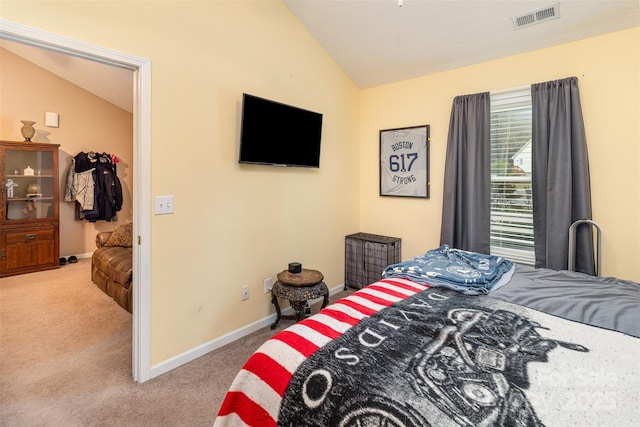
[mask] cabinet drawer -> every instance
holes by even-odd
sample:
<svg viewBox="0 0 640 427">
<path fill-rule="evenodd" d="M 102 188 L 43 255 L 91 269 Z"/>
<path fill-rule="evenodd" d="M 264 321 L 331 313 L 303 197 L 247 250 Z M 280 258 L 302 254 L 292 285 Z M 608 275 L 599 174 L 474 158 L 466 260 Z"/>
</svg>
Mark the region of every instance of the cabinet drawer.
<svg viewBox="0 0 640 427">
<path fill-rule="evenodd" d="M 35 229 L 16 231 L 7 231 L 6 236 L 6 243 L 7 245 L 23 243 L 29 243 L 45 241 L 54 239 L 54 227 L 49 228 Z"/>
<path fill-rule="evenodd" d="M 4 244 L 2 248 L 0 265 L 2 276 L 6 275 L 17 274 L 44 269 L 54 268 L 58 266 L 58 258 L 57 229 L 55 225 L 43 225 L 34 228 L 16 229 L 6 230 L 0 234 L 4 234 Z"/>
</svg>

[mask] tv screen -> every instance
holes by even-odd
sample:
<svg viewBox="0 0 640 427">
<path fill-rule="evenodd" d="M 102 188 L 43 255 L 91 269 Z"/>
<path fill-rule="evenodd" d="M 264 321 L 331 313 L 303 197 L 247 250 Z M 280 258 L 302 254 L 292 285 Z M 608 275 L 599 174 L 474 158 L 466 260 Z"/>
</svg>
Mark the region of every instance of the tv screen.
<svg viewBox="0 0 640 427">
<path fill-rule="evenodd" d="M 323 115 L 318 113 L 251 95 L 244 93 L 243 101 L 239 163 L 263 164 L 278 166 L 305 167 L 319 168 L 322 123 Z"/>
</svg>

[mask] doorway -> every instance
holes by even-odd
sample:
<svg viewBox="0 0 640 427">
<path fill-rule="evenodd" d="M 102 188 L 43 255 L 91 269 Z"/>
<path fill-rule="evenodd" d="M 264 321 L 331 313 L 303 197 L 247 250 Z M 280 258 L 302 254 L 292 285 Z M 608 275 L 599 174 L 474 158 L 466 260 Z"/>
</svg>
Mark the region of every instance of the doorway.
<svg viewBox="0 0 640 427">
<path fill-rule="evenodd" d="M 130 69 L 133 73 L 133 95 L 134 99 L 133 118 L 133 210 L 134 235 L 133 258 L 133 283 L 135 287 L 135 295 L 132 316 L 132 377 L 137 382 L 145 382 L 151 378 L 150 354 L 150 232 L 151 206 L 144 201 L 151 200 L 151 162 L 150 157 L 151 149 L 151 62 L 147 59 L 133 56 L 5 20 L 0 18 L 0 38 L 105 64 Z"/>
</svg>

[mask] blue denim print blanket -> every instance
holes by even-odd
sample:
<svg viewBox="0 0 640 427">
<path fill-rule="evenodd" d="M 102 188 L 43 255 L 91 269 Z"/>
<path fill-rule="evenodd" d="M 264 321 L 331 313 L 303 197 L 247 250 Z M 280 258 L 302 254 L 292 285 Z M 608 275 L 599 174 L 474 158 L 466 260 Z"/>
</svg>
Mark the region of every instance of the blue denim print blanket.
<svg viewBox="0 0 640 427">
<path fill-rule="evenodd" d="M 390 265 L 383 271 L 383 278 L 406 278 L 416 282 L 434 287 L 443 287 L 470 295 L 476 295 L 487 294 L 493 290 L 505 284 L 510 280 L 514 270 L 513 262 L 494 255 L 488 255 L 451 248 L 445 244 L 422 255 L 401 263 Z"/>
</svg>

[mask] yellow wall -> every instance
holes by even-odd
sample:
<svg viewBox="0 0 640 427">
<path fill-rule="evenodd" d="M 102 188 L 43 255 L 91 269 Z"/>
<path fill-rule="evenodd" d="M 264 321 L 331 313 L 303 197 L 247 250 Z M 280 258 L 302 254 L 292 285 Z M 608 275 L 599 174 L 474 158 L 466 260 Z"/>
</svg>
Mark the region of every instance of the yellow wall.
<svg viewBox="0 0 640 427">
<path fill-rule="evenodd" d="M 343 283 L 344 235 L 359 231 L 387 234 L 403 238 L 403 259 L 418 254 L 438 244 L 446 135 L 452 97 L 461 94 L 516 86 L 574 75 L 580 77 L 592 165 L 595 219 L 605 228 L 605 273 L 638 279 L 639 205 L 638 195 L 615 187 L 621 182 L 639 182 L 638 175 L 638 116 L 638 29 L 368 90 L 359 91 L 280 1 L 154 2 L 2 2 L 2 18 L 152 60 L 152 195 L 175 194 L 175 214 L 150 217 L 152 234 L 151 357 L 152 366 L 262 318 L 272 312 L 268 296 L 262 293 L 262 279 L 272 277 L 292 260 L 322 271 L 330 288 Z M 321 169 L 285 169 L 237 164 L 241 101 L 243 91 L 324 113 Z M 426 123 L 432 125 L 431 200 L 387 198 L 378 197 L 378 130 Z M 240 287 L 251 284 L 251 299 L 240 302 Z M 632 85 L 632 90 L 619 90 L 622 84 Z"/>
<path fill-rule="evenodd" d="M 150 2 L 72 2 L 58 1 L 24 2 L 2 1 L 1 18 L 151 60 L 152 98 L 152 195 L 175 195 L 175 214 L 151 217 L 151 362 L 152 366 L 262 318 L 273 312 L 268 295 L 263 294 L 263 278 L 274 277 L 293 260 L 322 271 L 329 288 L 344 283 L 344 235 L 358 231 L 358 150 L 359 90 L 280 1 Z M 320 169 L 280 168 L 237 164 L 242 92 L 249 93 L 324 113 Z M 240 301 L 240 287 L 251 284 L 250 300 Z"/>
<path fill-rule="evenodd" d="M 640 189 L 640 133 L 638 125 L 640 114 L 640 27 L 536 51 L 362 91 L 360 151 L 361 155 L 361 194 L 360 229 L 403 237 L 403 258 L 407 259 L 439 245 L 445 155 L 449 120 L 453 96 L 504 89 L 573 76 L 578 76 L 589 151 L 592 193 L 593 217 L 603 230 L 603 274 L 640 281 Z M 431 196 L 430 200 L 378 197 L 378 130 L 429 123 L 431 132 Z"/>
<path fill-rule="evenodd" d="M 71 164 L 71 158 L 80 152 L 96 151 L 116 154 L 121 161 L 117 165 L 117 172 L 123 188 L 123 205 L 115 220 L 110 223 L 103 221 L 92 223 L 75 219 L 75 202 L 60 202 L 60 256 L 91 254 L 95 248 L 95 236 L 98 231 L 112 230 L 117 224 L 130 222 L 132 218 L 132 190 L 133 186 L 132 161 L 132 143 L 133 121 L 132 114 L 27 61 L 7 50 L 0 48 L 0 140 L 22 141 L 20 120 L 26 119 L 35 121 L 36 134 L 32 141 L 60 144 L 59 155 L 60 194 L 63 199 L 68 168 Z M 59 113 L 60 128 L 45 127 L 44 117 L 46 111 Z"/>
</svg>

